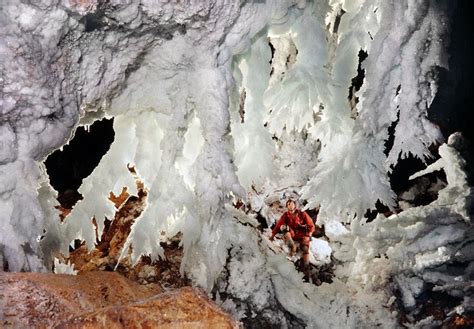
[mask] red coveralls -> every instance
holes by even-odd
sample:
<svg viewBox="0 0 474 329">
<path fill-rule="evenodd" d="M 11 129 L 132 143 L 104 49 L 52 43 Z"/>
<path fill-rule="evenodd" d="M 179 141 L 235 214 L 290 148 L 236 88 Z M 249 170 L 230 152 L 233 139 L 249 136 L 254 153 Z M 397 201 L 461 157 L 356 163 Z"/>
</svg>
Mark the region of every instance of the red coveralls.
<svg viewBox="0 0 474 329">
<path fill-rule="evenodd" d="M 283 225 L 287 225 L 289 229 L 292 239 L 299 242 L 303 245 L 309 247 L 312 235 L 315 230 L 315 226 L 312 220 L 306 212 L 298 210 L 298 209 L 292 214 L 288 211 L 283 214 L 276 224 L 272 232 L 273 236 L 280 231 L 280 227 Z"/>
</svg>

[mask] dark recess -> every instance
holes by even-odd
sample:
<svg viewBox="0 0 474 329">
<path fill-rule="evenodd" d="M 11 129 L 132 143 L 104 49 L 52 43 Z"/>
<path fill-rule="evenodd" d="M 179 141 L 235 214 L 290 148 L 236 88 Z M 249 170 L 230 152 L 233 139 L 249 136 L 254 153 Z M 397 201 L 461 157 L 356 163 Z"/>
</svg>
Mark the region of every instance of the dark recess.
<svg viewBox="0 0 474 329">
<path fill-rule="evenodd" d="M 384 144 L 384 152 L 385 156 L 388 156 L 394 144 L 395 138 L 395 130 L 398 123 L 399 121 L 400 113 L 398 110 L 397 115 L 397 119 L 394 121 L 392 123 L 389 127 L 388 130 L 388 137 Z"/>
<path fill-rule="evenodd" d="M 471 184 L 473 183 L 473 165 L 472 157 L 474 134 L 473 126 L 474 94 L 472 90 L 474 83 L 474 49 L 471 45 L 472 41 L 472 31 L 474 31 L 474 22 L 467 13 L 474 12 L 474 1 L 467 0 L 449 1 L 447 6 L 438 8 L 450 16 L 450 26 L 448 51 L 449 55 L 449 70 L 438 68 L 438 91 L 428 111 L 428 119 L 438 125 L 446 141 L 450 134 L 460 131 L 467 140 L 468 144 L 461 153 L 467 161 L 469 175 Z M 421 160 L 410 157 L 399 161 L 394 168 L 390 178 L 392 188 L 397 194 L 408 189 L 413 183 L 407 179 L 412 174 L 426 167 Z M 386 143 L 386 152 L 390 150 L 393 143 L 393 130 L 398 120 L 389 130 L 389 138 Z M 444 173 L 440 172 L 429 179 L 433 179 L 437 176 L 443 179 Z M 437 146 L 432 146 L 431 151 L 437 157 Z M 431 163 L 437 159 L 428 159 L 427 164 Z"/>
<path fill-rule="evenodd" d="M 59 192 L 58 200 L 65 208 L 71 208 L 77 200 L 81 198 L 77 190 L 80 186 L 84 178 L 91 174 L 94 169 L 109 149 L 111 144 L 114 140 L 113 119 L 103 119 L 92 124 L 88 132 L 82 127 L 77 128 L 74 137 L 69 143 L 63 147 L 63 151 L 57 150 L 50 155 L 45 162 L 51 185 Z"/>
<path fill-rule="evenodd" d="M 358 59 L 357 76 L 352 79 L 351 81 L 351 85 L 349 88 L 349 94 L 348 99 L 351 100 L 356 92 L 359 91 L 363 83 L 365 76 L 365 70 L 361 68 L 363 67 L 361 65 L 364 60 L 368 57 L 368 53 L 362 49 L 360 49 L 358 55 Z M 356 104 L 358 101 L 358 97 L 356 97 L 355 100 Z"/>
<path fill-rule="evenodd" d="M 469 16 L 474 10 L 474 1 L 468 0 L 448 1 L 448 8 L 440 8 L 440 10 L 446 10 L 452 13 L 451 18 L 451 30 L 449 38 L 450 42 L 448 50 L 449 56 L 449 69 L 439 68 L 438 74 L 439 80 L 439 89 L 428 112 L 428 118 L 439 126 L 446 140 L 453 132 L 460 131 L 470 144 L 464 152 L 472 155 L 474 138 L 474 121 L 473 117 L 474 105 L 474 95 L 473 91 L 474 79 L 474 47 L 472 47 L 472 33 L 474 30 L 474 20 Z M 473 183 L 473 169 L 474 165 L 471 159 L 466 159 L 468 162 L 468 172 L 471 184 Z"/>
<path fill-rule="evenodd" d="M 269 39 L 268 43 L 271 50 L 271 58 L 269 62 L 269 64 L 272 64 L 275 52 L 275 49 L 273 45 Z"/>
<path fill-rule="evenodd" d="M 99 30 L 103 28 L 107 25 L 105 19 L 105 12 L 102 10 L 98 10 L 95 12 L 89 13 L 82 17 L 79 21 L 80 23 L 84 24 L 84 31 L 87 32 L 92 32 L 96 30 Z"/>
<path fill-rule="evenodd" d="M 271 66 L 270 76 L 272 76 L 274 72 L 273 61 L 275 53 L 275 49 L 273 45 L 270 40 L 271 39 L 268 39 L 268 43 L 271 50 L 271 58 L 269 62 L 269 63 Z"/>
<path fill-rule="evenodd" d="M 340 23 L 342 17 L 346 12 L 345 10 L 341 8 L 340 11 L 336 17 L 333 28 L 333 33 L 337 33 Z"/>
</svg>

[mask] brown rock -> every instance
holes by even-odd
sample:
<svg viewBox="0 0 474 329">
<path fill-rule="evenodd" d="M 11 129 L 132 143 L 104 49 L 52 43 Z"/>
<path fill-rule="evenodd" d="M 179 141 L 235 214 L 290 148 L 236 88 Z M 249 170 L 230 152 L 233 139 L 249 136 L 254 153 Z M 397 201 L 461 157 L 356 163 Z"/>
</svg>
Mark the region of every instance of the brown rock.
<svg viewBox="0 0 474 329">
<path fill-rule="evenodd" d="M 12 273 L 0 272 L 0 325 L 11 325 L 15 327 L 41 327 L 50 326 L 57 321 L 108 306 L 126 304 L 152 296 L 161 292 L 160 288 L 155 285 L 142 286 L 129 280 L 115 272 L 90 272 L 78 276 L 58 274 L 26 273 Z"/>
<path fill-rule="evenodd" d="M 111 222 L 107 222 L 101 236 L 98 236 L 97 224 L 94 217 L 93 222 L 96 228 L 96 235 L 97 243 L 95 249 L 89 251 L 84 242 L 75 250 L 70 253 L 69 257 L 63 257 L 65 263 L 71 262 L 76 270 L 80 272 L 95 271 L 103 271 L 107 269 L 115 269 L 126 241 L 130 233 L 133 224 L 143 211 L 145 207 L 148 193 L 143 183 L 139 180 L 133 167 L 127 167 L 134 177 L 138 193 L 137 196 L 128 194 L 126 187 L 122 189 L 122 193 L 118 197 L 110 193 L 109 198 L 115 205 L 117 209 L 114 218 Z M 128 268 L 132 267 L 130 263 L 130 259 L 131 248 L 122 261 Z"/>
<path fill-rule="evenodd" d="M 215 305 L 203 294 L 192 288 L 183 288 L 173 293 L 158 294 L 162 292 L 158 285 L 141 285 L 129 280 L 115 272 L 88 272 L 77 276 L 34 273 L 12 273 L 0 272 L 0 328 L 118 328 L 186 328 L 193 327 L 216 328 L 232 328 L 237 326 L 230 316 L 226 314 Z"/>
<path fill-rule="evenodd" d="M 185 287 L 173 292 L 169 292 L 138 302 L 123 306 L 113 306 L 72 318 L 60 324 L 56 328 L 145 328 L 238 328 L 237 322 L 219 308 L 203 293 L 195 289 L 189 287 Z"/>
<path fill-rule="evenodd" d="M 130 195 L 128 192 L 128 188 L 127 187 L 123 187 L 121 193 L 117 196 L 112 192 L 109 193 L 109 200 L 113 202 L 116 208 L 119 209 L 122 204 L 127 200 Z"/>
<path fill-rule="evenodd" d="M 176 288 L 189 285 L 189 281 L 181 275 L 180 268 L 184 250 L 180 244 L 181 235 L 179 232 L 175 237 L 159 242 L 164 251 L 164 257 L 157 259 L 152 259 L 144 254 L 136 263 L 132 262 L 131 255 L 134 245 L 132 244 L 126 253 L 122 255 L 123 249 L 131 230 L 132 225 L 146 207 L 147 189 L 136 173 L 134 167 L 127 167 L 135 180 L 138 195 L 131 195 L 127 192 L 127 188 L 122 188 L 122 192 L 118 197 L 111 193 L 108 198 L 114 203 L 117 210 L 112 221 L 105 220 L 104 229 L 99 237 L 97 223 L 93 217 L 93 222 L 96 228 L 96 236 L 97 242 L 94 249 L 89 250 L 84 241 L 75 240 L 75 249 L 68 256 L 56 255 L 64 263 L 71 263 L 80 274 L 91 271 L 108 271 L 113 270 L 118 272 L 130 279 L 142 283 L 157 283 L 166 288 L 171 287 Z"/>
</svg>

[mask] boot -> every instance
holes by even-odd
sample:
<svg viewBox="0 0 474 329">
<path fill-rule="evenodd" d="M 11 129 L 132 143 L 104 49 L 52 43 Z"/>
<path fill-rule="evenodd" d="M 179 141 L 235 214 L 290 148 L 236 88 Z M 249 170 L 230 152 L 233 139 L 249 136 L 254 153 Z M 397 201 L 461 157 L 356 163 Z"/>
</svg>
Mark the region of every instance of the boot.
<svg viewBox="0 0 474 329">
<path fill-rule="evenodd" d="M 305 263 L 303 263 L 302 267 L 302 271 L 304 275 L 303 280 L 306 282 L 310 282 L 311 276 L 310 265 Z"/>
</svg>

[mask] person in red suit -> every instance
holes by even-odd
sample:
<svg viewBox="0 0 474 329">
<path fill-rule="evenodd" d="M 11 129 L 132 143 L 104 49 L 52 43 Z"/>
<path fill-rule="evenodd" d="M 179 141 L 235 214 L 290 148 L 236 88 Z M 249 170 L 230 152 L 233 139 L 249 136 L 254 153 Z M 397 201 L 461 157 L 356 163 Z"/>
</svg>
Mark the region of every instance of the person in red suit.
<svg viewBox="0 0 474 329">
<path fill-rule="evenodd" d="M 286 203 L 287 211 L 280 217 L 272 231 L 270 239 L 273 240 L 275 236 L 278 232 L 282 232 L 284 235 L 284 239 L 290 249 L 290 256 L 292 256 L 296 253 L 297 249 L 295 241 L 299 242 L 300 248 L 303 253 L 303 261 L 306 268 L 309 264 L 309 249 L 312 235 L 315 230 L 315 226 L 310 216 L 305 212 L 297 209 L 295 201 L 290 198 Z"/>
</svg>

